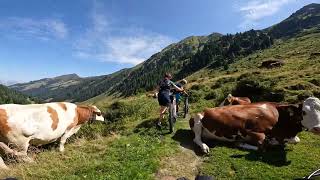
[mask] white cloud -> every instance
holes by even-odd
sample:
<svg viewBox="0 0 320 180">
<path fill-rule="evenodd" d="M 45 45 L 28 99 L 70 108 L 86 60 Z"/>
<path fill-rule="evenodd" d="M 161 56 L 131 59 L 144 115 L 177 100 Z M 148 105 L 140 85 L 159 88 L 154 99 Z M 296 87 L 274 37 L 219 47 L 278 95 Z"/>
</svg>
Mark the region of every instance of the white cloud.
<svg viewBox="0 0 320 180">
<path fill-rule="evenodd" d="M 122 64 L 126 63 L 135 65 L 141 63 L 152 55 L 173 42 L 173 39 L 167 36 L 134 27 L 118 27 L 113 25 L 114 19 L 111 19 L 105 15 L 103 4 L 97 3 L 95 0 L 92 13 L 90 14 L 91 22 L 91 27 L 87 28 L 86 32 L 74 42 L 74 55 L 80 58 L 87 59 L 98 60 L 104 62 L 114 62 Z"/>
<path fill-rule="evenodd" d="M 7 31 L 10 35 L 20 36 L 33 37 L 44 40 L 53 39 L 62 39 L 68 36 L 68 30 L 66 26 L 61 20 L 57 19 L 37 19 L 27 18 L 13 17 L 9 17 L 11 18 L 1 19 L 0 22 L 0 30 L 3 31 Z"/>
<path fill-rule="evenodd" d="M 245 28 L 249 27 L 251 28 L 257 24 L 259 20 L 260 20 L 265 17 L 273 15 L 279 11 L 281 7 L 291 2 L 294 2 L 294 0 L 250 0 L 249 2 L 244 5 L 241 6 L 239 10 L 243 15 L 244 16 L 244 20 L 240 25 L 239 27 L 244 29 Z"/>
</svg>

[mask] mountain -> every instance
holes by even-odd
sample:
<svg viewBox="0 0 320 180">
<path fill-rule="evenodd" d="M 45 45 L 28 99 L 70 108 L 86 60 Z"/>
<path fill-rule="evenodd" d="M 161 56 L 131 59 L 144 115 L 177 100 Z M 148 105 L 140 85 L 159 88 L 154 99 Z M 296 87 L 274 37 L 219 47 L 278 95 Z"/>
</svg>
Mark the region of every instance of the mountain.
<svg viewBox="0 0 320 180">
<path fill-rule="evenodd" d="M 60 93 L 64 93 L 64 89 L 68 88 L 68 87 L 76 85 L 84 81 L 84 78 L 80 78 L 78 75 L 74 74 L 67 74 L 69 75 L 64 75 L 52 78 L 46 78 L 26 83 L 20 83 L 9 86 L 11 88 L 18 91 L 28 95 L 35 96 L 41 98 L 41 99 L 51 101 L 49 100 L 54 98 L 53 97 L 59 96 Z"/>
<path fill-rule="evenodd" d="M 166 70 L 169 66 L 175 67 L 176 69 L 183 66 L 183 62 L 193 55 L 201 48 L 202 48 L 204 43 L 208 41 L 212 41 L 219 38 L 222 34 L 214 33 L 209 36 L 195 36 L 189 37 L 177 43 L 172 44 L 165 48 L 160 52 L 153 55 L 147 61 L 132 68 L 124 69 L 108 75 L 86 78 L 80 78 L 74 75 L 73 76 L 67 75 L 68 78 L 63 78 L 59 77 L 53 78 L 48 78 L 21 84 L 16 84 L 9 87 L 29 95 L 35 96 L 47 101 L 65 101 L 63 100 L 81 102 L 104 93 L 109 94 L 116 94 L 120 92 L 120 94 L 131 94 L 137 92 L 136 89 L 144 89 L 142 84 L 138 88 L 134 84 L 141 79 L 141 81 L 145 81 L 145 83 L 149 83 L 148 87 L 154 86 L 154 79 L 149 79 L 151 78 L 159 79 Z M 140 79 L 140 74 L 145 74 L 146 70 L 149 72 L 147 76 L 143 75 Z M 126 79 L 132 80 L 132 82 L 123 84 Z M 120 89 L 127 89 L 122 92 Z M 133 88 L 128 88 L 129 85 Z M 177 61 L 181 59 L 181 62 Z M 148 82 L 146 78 L 149 78 Z"/>
<path fill-rule="evenodd" d="M 87 78 L 79 78 L 63 81 L 58 81 L 58 83 L 42 83 L 47 81 L 51 82 L 51 79 L 35 81 L 25 84 L 18 84 L 10 87 L 27 94 L 36 96 L 49 101 L 58 101 L 62 100 L 75 101 L 84 101 L 93 97 L 100 95 L 108 96 L 115 95 L 129 96 L 138 93 L 151 90 L 155 87 L 165 72 L 171 72 L 177 80 L 181 79 L 197 72 L 203 69 L 215 70 L 228 70 L 230 64 L 232 64 L 249 55 L 271 47 L 279 40 L 283 40 L 304 35 L 310 33 L 315 33 L 320 31 L 320 4 L 311 4 L 302 8 L 283 21 L 264 30 L 252 30 L 241 33 L 223 35 L 218 33 L 213 33 L 207 36 L 191 36 L 177 43 L 172 44 L 152 56 L 144 62 L 132 68 L 122 70 L 109 75 Z"/>
<path fill-rule="evenodd" d="M 295 35 L 308 29 L 320 29 L 319 23 L 320 21 L 320 4 L 313 3 L 306 6 L 305 6 L 291 15 L 291 16 L 278 24 L 277 24 L 265 30 L 270 33 L 275 38 L 287 38 L 295 36 Z"/>
<path fill-rule="evenodd" d="M 7 86 L 14 85 L 12 84 L 16 84 L 19 82 L 16 81 L 12 81 L 8 80 L 10 81 L 0 80 L 0 84 Z"/>
<path fill-rule="evenodd" d="M 21 93 L 14 90 L 10 89 L 7 87 L 3 85 L 0 85 L 0 104 L 9 104 L 13 103 L 18 104 L 27 104 L 31 103 L 35 101 L 37 102 L 39 100 L 35 100 L 35 99 L 22 94 Z"/>
</svg>

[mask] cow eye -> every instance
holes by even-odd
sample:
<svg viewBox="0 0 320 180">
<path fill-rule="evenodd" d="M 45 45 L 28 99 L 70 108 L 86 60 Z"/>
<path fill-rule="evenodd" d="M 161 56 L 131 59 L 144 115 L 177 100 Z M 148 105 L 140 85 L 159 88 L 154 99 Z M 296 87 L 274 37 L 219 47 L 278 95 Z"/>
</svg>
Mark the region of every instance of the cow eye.
<svg viewBox="0 0 320 180">
<path fill-rule="evenodd" d="M 305 116 L 306 114 L 306 112 L 304 111 L 302 111 L 302 115 Z"/>
</svg>

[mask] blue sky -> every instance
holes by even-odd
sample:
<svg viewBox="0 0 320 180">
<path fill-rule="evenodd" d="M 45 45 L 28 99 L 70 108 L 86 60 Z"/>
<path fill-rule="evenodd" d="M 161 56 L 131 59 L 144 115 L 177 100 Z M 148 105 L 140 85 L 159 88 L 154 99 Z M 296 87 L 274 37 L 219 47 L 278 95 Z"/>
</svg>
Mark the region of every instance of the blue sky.
<svg viewBox="0 0 320 180">
<path fill-rule="evenodd" d="M 16 81 L 23 82 L 48 77 L 52 77 L 64 74 L 76 73 L 82 77 L 108 74 L 124 68 L 131 67 L 147 59 L 153 54 L 170 44 L 192 35 L 207 35 L 213 32 L 225 33 L 233 33 L 253 29 L 260 29 L 268 27 L 284 19 L 303 6 L 313 2 L 320 4 L 320 0 L 191 0 L 104 0 L 30 0 L 26 1 L 16 0 L 0 0 L 0 81 Z"/>
</svg>

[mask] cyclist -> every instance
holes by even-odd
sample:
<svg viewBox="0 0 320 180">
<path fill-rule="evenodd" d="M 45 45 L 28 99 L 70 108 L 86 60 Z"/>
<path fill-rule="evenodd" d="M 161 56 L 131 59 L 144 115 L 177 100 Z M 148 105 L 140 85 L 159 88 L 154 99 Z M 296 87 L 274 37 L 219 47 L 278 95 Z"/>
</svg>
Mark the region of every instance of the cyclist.
<svg viewBox="0 0 320 180">
<path fill-rule="evenodd" d="M 169 73 L 167 73 L 163 76 L 165 77 L 159 82 L 157 89 L 159 93 L 158 94 L 158 100 L 160 107 L 159 115 L 160 113 L 159 119 L 157 123 L 157 127 L 161 128 L 161 124 L 164 118 L 164 114 L 166 111 L 171 102 L 170 95 L 170 90 L 173 89 L 180 92 L 183 91 L 183 88 L 178 87 L 175 83 L 171 81 L 172 77 L 173 76 Z"/>
<path fill-rule="evenodd" d="M 179 113 L 179 109 L 180 101 L 181 97 L 184 93 L 180 91 L 181 92 L 175 92 L 176 102 L 176 110 L 178 116 Z M 183 87 L 187 84 L 187 80 L 183 79 L 181 81 L 176 84 L 179 88 L 185 88 Z"/>
</svg>

